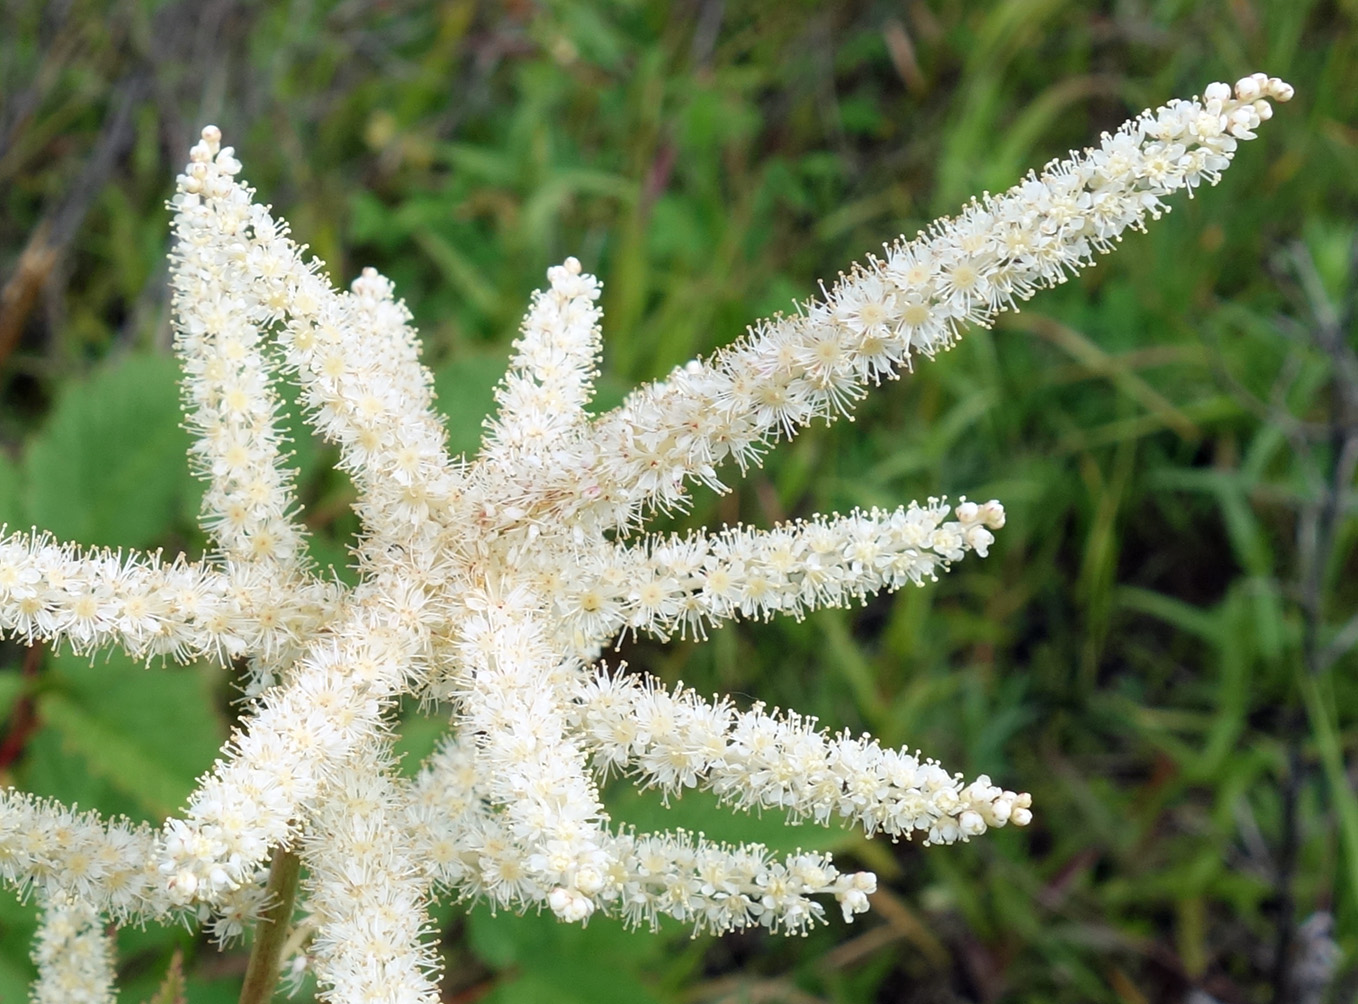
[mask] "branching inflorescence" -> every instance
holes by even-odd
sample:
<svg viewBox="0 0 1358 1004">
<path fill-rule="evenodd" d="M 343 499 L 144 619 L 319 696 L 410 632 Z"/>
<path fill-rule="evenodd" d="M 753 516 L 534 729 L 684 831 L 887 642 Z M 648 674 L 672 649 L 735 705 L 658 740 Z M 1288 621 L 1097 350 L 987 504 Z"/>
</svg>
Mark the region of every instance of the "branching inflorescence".
<svg viewBox="0 0 1358 1004">
<path fill-rule="evenodd" d="M 637 533 L 648 512 L 683 508 L 693 482 L 722 490 L 717 471 L 729 459 L 743 469 L 812 420 L 845 414 L 867 390 L 1043 288 L 1060 283 L 1165 209 L 1162 198 L 1217 177 L 1290 86 L 1258 74 L 1142 114 L 1099 143 L 869 259 L 792 315 L 758 323 L 737 343 L 632 393 L 617 410 L 595 417 L 588 412 L 600 345 L 599 283 L 574 258 L 548 270 L 549 287 L 533 297 L 478 458 L 452 458 L 407 311 L 371 269 L 340 293 L 237 177 L 240 166 L 213 126 L 204 130 L 174 196 L 173 304 L 194 468 L 207 484 L 201 521 L 216 548 L 204 561 L 82 550 L 38 532 L 0 538 L 0 632 L 86 651 L 116 645 L 135 655 L 249 661 L 250 713 L 179 815 L 156 829 L 76 811 L 14 791 L 0 793 L 0 876 L 44 905 L 37 1000 L 109 999 L 113 972 L 103 923 L 198 916 L 225 938 L 239 933 L 261 907 L 271 853 L 286 847 L 301 857 L 313 938 L 308 951 L 323 989 L 334 1001 L 438 1000 L 427 904 L 440 891 L 583 922 L 597 912 L 652 927 L 664 916 L 713 932 L 756 925 L 796 934 L 822 919 L 831 896 L 847 920 L 868 908 L 874 876 L 842 872 L 821 852 L 777 857 L 761 846 L 726 846 L 683 831 L 643 835 L 611 824 L 598 795 L 598 778 L 618 770 L 669 795 L 704 787 L 735 808 L 783 811 L 793 820 L 850 820 L 869 832 L 947 844 L 1031 819 L 1029 796 L 949 772 L 930 759 L 758 705 L 748 709 L 593 664 L 619 632 L 698 636 L 729 619 L 795 615 L 928 580 L 971 552 L 984 557 L 1005 517 L 999 502 L 919 505 L 677 536 Z M 345 589 L 309 568 L 279 417 L 278 379 L 294 381 L 308 422 L 337 448 L 358 491 L 360 584 Z M 453 707 L 450 735 L 412 781 L 394 771 L 388 715 L 403 693 Z"/>
</svg>

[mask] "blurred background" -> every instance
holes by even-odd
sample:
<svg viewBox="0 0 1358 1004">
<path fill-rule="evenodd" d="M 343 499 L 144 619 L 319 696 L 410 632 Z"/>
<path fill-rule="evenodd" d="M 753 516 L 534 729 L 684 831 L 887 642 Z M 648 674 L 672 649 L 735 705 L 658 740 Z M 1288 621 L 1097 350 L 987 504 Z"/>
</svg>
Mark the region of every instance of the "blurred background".
<svg viewBox="0 0 1358 1004">
<path fill-rule="evenodd" d="M 1358 993 L 1358 526 L 1354 471 L 1358 461 L 1358 3 L 1305 0 L 1006 0 L 994 3 L 617 0 L 488 3 L 333 0 L 9 0 L 0 11 L 0 520 L 82 542 L 202 553 L 197 486 L 185 472 L 167 302 L 168 196 L 197 130 L 218 123 L 253 183 L 344 285 L 369 263 L 393 278 L 419 324 L 456 448 L 473 450 L 520 315 L 547 266 L 573 253 L 605 281 L 605 407 L 632 385 L 725 342 L 881 245 L 1107 131 L 1142 108 L 1262 69 L 1297 86 L 1224 177 L 1088 273 L 871 396 L 853 422 L 811 429 L 718 499 L 704 493 L 677 526 L 778 519 L 943 494 L 1002 499 L 1010 518 L 988 560 L 969 560 L 940 583 L 806 619 L 723 628 L 707 644 L 626 644 L 624 658 L 665 680 L 802 710 L 1034 795 L 1035 823 L 960 847 L 928 849 L 731 814 L 689 796 L 669 811 L 620 789 L 609 797 L 618 818 L 787 847 L 822 847 L 881 876 L 873 913 L 792 941 L 756 933 L 693 940 L 678 925 L 652 937 L 598 918 L 584 930 L 441 903 L 448 1002 L 534 1002 L 1095 1002 L 1201 1004 L 1352 1001 Z M 0 780 L 91 807 L 157 821 L 176 809 L 230 727 L 236 693 L 220 671 L 82 658 L 0 645 Z M 147 1000 L 180 957 L 193 1003 L 235 999 L 246 954 L 157 928 L 118 932 L 124 1000 Z M 345 574 L 352 489 L 298 424 L 296 460 L 318 559 Z M 33 910 L 0 895 L 0 1001 L 24 999 Z M 401 732 L 412 768 L 442 727 L 411 712 Z"/>
</svg>

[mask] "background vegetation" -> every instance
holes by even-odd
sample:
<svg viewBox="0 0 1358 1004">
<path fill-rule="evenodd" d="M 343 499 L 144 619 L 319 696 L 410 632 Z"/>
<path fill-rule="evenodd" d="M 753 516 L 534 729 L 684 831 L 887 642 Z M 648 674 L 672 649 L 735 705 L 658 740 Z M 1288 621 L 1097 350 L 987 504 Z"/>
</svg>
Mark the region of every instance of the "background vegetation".
<svg viewBox="0 0 1358 1004">
<path fill-rule="evenodd" d="M 993 554 L 930 586 L 792 623 L 726 628 L 705 645 L 624 645 L 630 663 L 665 678 L 803 709 L 1033 793 L 1037 822 L 955 850 L 924 849 L 727 815 L 685 798 L 683 819 L 713 834 L 835 849 L 883 878 L 874 913 L 851 928 L 836 921 L 807 939 L 628 934 L 603 921 L 583 931 L 444 905 L 450 1002 L 1317 1002 L 1355 999 L 1358 939 L 1358 547 L 1358 377 L 1353 320 L 1358 294 L 1358 3 L 1256 0 L 761 3 L 757 0 L 437 1 L 17 0 L 0 17 L 0 518 L 87 543 L 200 551 L 196 484 L 185 475 L 166 301 L 167 195 L 197 128 L 215 121 L 238 150 L 249 178 L 345 283 L 366 263 L 392 276 L 417 317 L 457 448 L 472 448 L 520 313 L 547 265 L 573 252 L 605 280 L 606 397 L 728 340 L 876 246 L 1095 137 L 1139 109 L 1260 68 L 1293 81 L 1298 91 L 1225 177 L 1093 271 L 870 398 L 855 422 L 811 430 L 720 499 L 702 497 L 684 524 L 779 518 L 944 493 L 1003 499 L 1010 519 Z M 230 682 L 211 670 L 83 660 L 0 646 L 0 771 L 6 783 L 151 819 L 176 809 L 234 715 Z M 232 999 L 244 965 L 177 930 L 119 931 L 125 999 L 146 999 L 182 951 L 192 1002 Z M 319 558 L 343 568 L 352 491 L 303 432 L 296 449 Z M 0 1001 L 23 999 L 32 911 L 0 896 Z M 649 801 L 619 797 L 619 815 L 664 823 Z M 405 730 L 414 761 L 436 730 L 415 720 Z"/>
</svg>

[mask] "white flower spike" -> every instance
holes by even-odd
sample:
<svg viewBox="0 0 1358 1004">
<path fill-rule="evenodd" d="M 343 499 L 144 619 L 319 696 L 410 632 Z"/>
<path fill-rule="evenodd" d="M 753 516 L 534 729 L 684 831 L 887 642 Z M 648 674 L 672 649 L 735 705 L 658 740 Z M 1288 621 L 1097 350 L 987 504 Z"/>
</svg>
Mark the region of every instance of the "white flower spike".
<svg viewBox="0 0 1358 1004">
<path fill-rule="evenodd" d="M 408 313 L 385 278 L 367 269 L 347 292 L 336 291 L 237 175 L 241 166 L 214 126 L 203 130 L 174 196 L 173 299 L 194 468 L 207 483 L 202 520 L 214 553 L 202 561 L 82 549 L 39 532 L 0 537 L 0 633 L 86 652 L 117 645 L 133 655 L 251 661 L 251 712 L 179 815 L 156 829 L 79 812 L 14 791 L 0 793 L 0 878 L 44 904 L 35 1000 L 112 999 L 107 922 L 207 918 L 220 938 L 238 935 L 266 901 L 267 862 L 278 847 L 300 855 L 312 937 L 292 969 L 313 965 L 328 1000 L 437 1001 L 438 963 L 426 907 L 439 890 L 581 922 L 599 913 L 650 927 L 671 916 L 701 932 L 756 926 L 797 934 L 823 919 L 831 897 L 847 921 L 868 908 L 875 877 L 839 871 L 828 855 L 719 844 L 683 831 L 645 835 L 612 825 L 599 798 L 599 778 L 619 770 L 669 796 L 704 787 L 735 808 L 783 811 L 791 820 L 851 820 L 868 833 L 945 845 L 1032 820 L 1029 796 L 950 772 L 932 760 L 757 704 L 750 709 L 595 665 L 604 647 L 624 631 L 699 637 L 726 619 L 793 616 L 930 580 L 970 553 L 985 556 L 1005 518 L 999 502 L 945 501 L 684 536 L 636 533 L 647 513 L 684 507 L 691 482 L 722 490 L 717 468 L 730 459 L 743 468 L 814 419 L 845 415 L 866 392 L 1041 289 L 1061 283 L 1166 209 L 1165 197 L 1216 179 L 1290 86 L 1260 74 L 1142 114 L 1099 143 L 867 260 L 792 315 L 758 323 L 737 343 L 632 393 L 618 410 L 593 418 L 588 411 L 600 348 L 599 282 L 573 258 L 548 271 L 549 287 L 533 297 L 478 458 L 451 458 Z M 295 381 L 308 422 L 334 445 L 358 489 L 360 585 L 344 589 L 310 570 L 278 416 L 278 380 Z M 450 735 L 412 781 L 394 771 L 387 716 L 403 693 L 451 704 Z"/>
</svg>

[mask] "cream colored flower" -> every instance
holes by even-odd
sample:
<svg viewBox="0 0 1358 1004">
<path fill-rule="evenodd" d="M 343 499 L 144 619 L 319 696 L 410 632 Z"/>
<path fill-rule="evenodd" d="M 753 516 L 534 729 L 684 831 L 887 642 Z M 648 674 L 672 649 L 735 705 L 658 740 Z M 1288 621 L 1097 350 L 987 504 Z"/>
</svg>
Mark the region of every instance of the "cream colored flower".
<svg viewBox="0 0 1358 1004">
<path fill-rule="evenodd" d="M 1162 198 L 1216 176 L 1290 87 L 1262 74 L 1143 114 L 1100 143 L 868 260 L 793 315 L 757 323 L 743 340 L 633 392 L 616 411 L 588 414 L 600 345 L 599 283 L 574 258 L 548 271 L 549 287 L 533 297 L 478 458 L 452 458 L 408 312 L 372 269 L 338 292 L 238 178 L 240 165 L 215 128 L 204 129 L 174 196 L 173 299 L 194 468 L 207 483 L 202 518 L 215 552 L 203 561 L 82 550 L 37 532 L 0 538 L 0 632 L 89 651 L 112 644 L 135 654 L 251 661 L 251 712 L 180 814 L 156 830 L 80 813 L 13 791 L 0 794 L 0 877 L 46 904 L 37 999 L 109 999 L 112 974 L 99 915 L 118 921 L 209 916 L 220 935 L 236 935 L 259 906 L 268 856 L 281 846 L 301 854 L 315 933 L 306 955 L 331 1000 L 438 1000 L 427 904 L 438 888 L 517 908 L 544 906 L 569 923 L 604 914 L 651 926 L 670 916 L 703 931 L 758 926 L 796 933 L 822 920 L 830 897 L 847 920 L 868 908 L 875 877 L 839 871 L 829 856 L 718 844 L 682 831 L 644 835 L 612 825 L 599 798 L 599 778 L 618 770 L 669 795 L 704 787 L 735 808 L 781 811 L 793 820 L 848 819 L 869 833 L 947 844 L 1031 819 L 1030 798 L 980 777 L 970 782 L 928 758 L 758 704 L 747 710 L 595 666 L 602 649 L 622 631 L 699 636 L 724 619 L 793 616 L 929 580 L 969 554 L 985 555 L 1005 517 L 999 502 L 942 501 L 816 517 L 765 530 L 742 527 L 677 536 L 637 533 L 648 513 L 684 507 L 693 482 L 721 490 L 718 469 L 729 460 L 744 468 L 812 420 L 844 415 L 867 390 L 1042 288 L 1060 283 L 1165 207 Z M 334 445 L 358 490 L 360 585 L 343 589 L 310 569 L 279 423 L 278 380 L 294 381 L 308 422 Z M 388 715 L 403 694 L 445 702 L 452 710 L 449 737 L 412 781 L 393 771 Z"/>
</svg>

